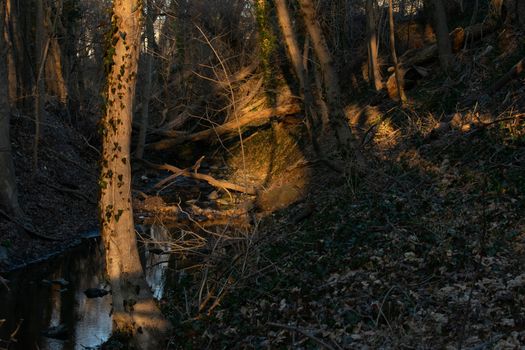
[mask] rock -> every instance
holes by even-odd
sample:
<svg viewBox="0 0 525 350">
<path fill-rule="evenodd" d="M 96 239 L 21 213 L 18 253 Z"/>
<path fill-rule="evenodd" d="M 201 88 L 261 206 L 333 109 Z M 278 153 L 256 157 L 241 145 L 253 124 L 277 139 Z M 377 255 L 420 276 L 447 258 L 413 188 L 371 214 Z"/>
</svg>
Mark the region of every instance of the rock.
<svg viewBox="0 0 525 350">
<path fill-rule="evenodd" d="M 64 324 L 60 324 L 60 325 L 48 328 L 48 329 L 42 332 L 43 335 L 49 338 L 64 340 L 68 338 L 69 334 L 69 330 L 67 326 Z"/>
<path fill-rule="evenodd" d="M 0 246 L 0 262 L 7 261 L 8 257 L 8 251 L 6 247 Z"/>
<path fill-rule="evenodd" d="M 110 291 L 98 288 L 89 288 L 84 291 L 84 293 L 87 298 L 99 298 L 104 296 L 110 293 Z"/>
</svg>

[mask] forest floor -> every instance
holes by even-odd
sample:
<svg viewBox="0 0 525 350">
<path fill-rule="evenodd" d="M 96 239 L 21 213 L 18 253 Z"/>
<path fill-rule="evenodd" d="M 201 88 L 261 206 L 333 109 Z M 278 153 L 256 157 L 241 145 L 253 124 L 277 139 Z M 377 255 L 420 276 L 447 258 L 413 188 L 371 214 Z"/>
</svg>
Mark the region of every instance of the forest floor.
<svg viewBox="0 0 525 350">
<path fill-rule="evenodd" d="M 374 140 L 365 147 L 369 166 L 358 174 L 336 175 L 325 169 L 313 169 L 307 195 L 302 200 L 263 219 L 250 229 L 238 228 L 236 238 L 198 261 L 197 267 L 180 266 L 176 274 L 176 287 L 168 298 L 166 308 L 176 324 L 173 342 L 177 348 L 239 348 L 350 349 L 385 348 L 516 349 L 525 344 L 525 275 L 522 269 L 525 257 L 525 124 L 518 111 L 523 111 L 523 87 L 512 93 L 517 98 L 502 111 L 493 110 L 500 122 L 494 119 L 486 124 L 474 122 L 483 112 L 461 111 L 452 117 L 458 119 L 444 130 L 434 116 L 399 109 L 378 124 Z"/>
<path fill-rule="evenodd" d="M 285 205 L 268 208 L 255 207 L 260 215 L 252 215 L 251 226 L 211 232 L 216 237 L 206 251 L 187 252 L 189 262 L 179 259 L 173 285 L 164 305 L 174 324 L 173 348 L 196 349 L 238 348 L 257 349 L 277 348 L 310 349 L 389 349 L 516 349 L 525 346 L 525 275 L 522 268 L 525 261 L 525 166 L 525 88 L 521 79 L 490 97 L 483 93 L 490 81 L 505 72 L 518 59 L 507 56 L 497 71 L 475 66 L 466 82 L 443 77 L 437 69 L 410 93 L 409 107 L 401 108 L 383 98 L 374 106 L 369 105 L 369 96 L 362 97 L 365 103 L 347 107 L 350 119 L 367 120 L 363 125 L 355 125 L 356 134 L 362 142 L 368 166 L 356 172 L 350 165 L 344 175 L 334 173 L 312 160 L 303 160 L 301 167 L 309 169 L 301 184 L 306 193 Z M 247 145 L 247 168 L 263 167 Z M 483 52 L 490 38 L 473 53 Z M 279 202 L 283 197 L 273 196 L 269 201 Z M 259 148 L 268 151 L 268 144 L 262 143 Z M 232 181 L 241 181 L 243 176 L 234 176 Z"/>
<path fill-rule="evenodd" d="M 69 247 L 80 243 L 82 235 L 89 234 L 98 229 L 97 216 L 97 170 L 98 155 L 95 147 L 88 145 L 93 141 L 66 122 L 64 116 L 52 110 L 52 106 L 48 106 L 48 111 L 42 124 L 42 136 L 39 143 L 37 171 L 33 171 L 34 119 L 22 113 L 11 116 L 11 134 L 13 155 L 19 195 L 19 202 L 26 217 L 24 221 L 13 222 L 11 217 L 0 216 L 0 271 L 6 271 L 45 259 L 62 252 Z"/>
</svg>

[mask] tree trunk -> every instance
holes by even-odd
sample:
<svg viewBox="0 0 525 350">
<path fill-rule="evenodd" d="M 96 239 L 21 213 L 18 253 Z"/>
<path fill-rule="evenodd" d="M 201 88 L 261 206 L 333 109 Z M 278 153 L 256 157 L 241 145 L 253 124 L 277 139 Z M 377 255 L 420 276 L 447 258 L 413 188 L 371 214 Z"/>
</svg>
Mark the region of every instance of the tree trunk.
<svg viewBox="0 0 525 350">
<path fill-rule="evenodd" d="M 146 58 L 145 71 L 145 83 L 142 95 L 142 100 L 141 123 L 139 133 L 138 141 L 135 152 L 135 156 L 139 159 L 143 158 L 149 120 L 149 105 L 151 97 L 152 85 L 152 80 L 154 61 L 153 55 L 156 47 L 153 23 L 154 23 L 152 2 L 152 0 L 148 1 L 148 9 L 147 9 L 145 29 L 147 42 L 147 48 L 145 51 Z"/>
<path fill-rule="evenodd" d="M 433 7 L 434 21 L 434 25 L 436 32 L 437 42 L 440 62 L 441 66 L 444 71 L 448 71 L 452 62 L 452 49 L 449 34 L 446 15 L 445 8 L 443 4 L 442 0 L 432 0 Z"/>
<path fill-rule="evenodd" d="M 24 44 L 27 42 L 32 42 L 32 38 L 30 38 L 25 23 L 29 22 L 33 24 L 35 20 L 31 17 L 35 14 L 30 11 L 24 11 L 25 7 L 16 0 L 7 0 L 7 22 L 6 24 L 7 34 L 10 46 L 8 59 L 9 65 L 9 80 L 10 88 L 9 93 L 13 101 L 20 101 L 26 108 L 29 101 L 33 102 L 32 98 L 28 100 L 28 97 L 32 97 L 34 92 L 33 88 L 34 84 L 34 70 L 35 62 L 31 62 L 27 54 L 30 49 Z"/>
<path fill-rule="evenodd" d="M 15 174 L 11 151 L 11 146 L 9 134 L 10 124 L 10 111 L 8 97 L 8 87 L 5 81 L 0 84 L 0 209 L 1 209 L 15 216 L 21 216 L 21 212 L 18 201 Z M 7 77 L 7 56 L 8 48 L 6 44 L 4 33 L 4 20 L 6 11 L 5 2 L 1 0 L 0 5 L 0 77 Z"/>
<path fill-rule="evenodd" d="M 303 99 L 305 112 L 307 119 L 307 125 L 312 144 L 318 151 L 317 140 L 317 136 L 318 130 L 316 130 L 319 123 L 319 118 L 315 110 L 314 105 L 313 97 L 309 82 L 307 81 L 306 68 L 303 62 L 304 56 L 301 54 L 296 36 L 292 24 L 286 0 L 275 0 L 276 11 L 279 23 L 287 49 L 288 54 L 299 83 L 301 92 Z"/>
<path fill-rule="evenodd" d="M 374 0 L 366 0 L 367 24 L 368 50 L 368 75 L 370 84 L 378 91 L 382 89 L 382 80 L 378 62 L 378 54 L 377 35 L 376 24 L 375 7 Z"/>
<path fill-rule="evenodd" d="M 112 27 L 113 31 L 112 46 L 108 52 L 105 61 L 112 61 L 108 75 L 106 112 L 101 122 L 103 151 L 102 155 L 100 183 L 101 190 L 100 203 L 101 227 L 106 256 L 106 272 L 112 287 L 113 309 L 113 332 L 129 335 L 134 346 L 140 349 L 161 349 L 163 340 L 171 327 L 160 311 L 145 280 L 138 253 L 131 202 L 130 139 L 134 96 L 136 85 L 136 78 L 140 46 L 142 8 L 140 0 L 114 0 L 113 5 Z"/>
<path fill-rule="evenodd" d="M 389 0 L 389 16 L 390 38 L 390 46 L 392 59 L 394 66 L 395 77 L 397 90 L 398 94 L 398 98 L 403 105 L 406 103 L 407 99 L 405 94 L 400 71 L 396 52 L 395 41 L 395 34 L 393 13 L 393 9 L 392 0 Z"/>
<path fill-rule="evenodd" d="M 305 25 L 312 42 L 313 49 L 320 63 L 326 92 L 326 95 L 330 111 L 330 125 L 335 133 L 339 147 L 343 152 L 347 152 L 349 148 L 353 148 L 354 153 L 358 151 L 357 147 L 344 113 L 341 102 L 341 94 L 338 80 L 330 52 L 329 51 L 319 23 L 316 19 L 316 12 L 312 0 L 299 0 L 300 7 L 303 15 Z"/>
<path fill-rule="evenodd" d="M 37 72 L 35 78 L 34 103 L 35 129 L 33 149 L 33 173 L 36 173 L 38 166 L 38 151 L 40 138 L 41 134 L 40 127 L 44 111 L 44 98 L 43 100 L 44 88 L 43 71 L 47 54 L 48 45 L 44 44 L 44 15 L 43 0 L 37 0 L 36 3 L 37 7 L 35 33 L 35 52 Z"/>
</svg>

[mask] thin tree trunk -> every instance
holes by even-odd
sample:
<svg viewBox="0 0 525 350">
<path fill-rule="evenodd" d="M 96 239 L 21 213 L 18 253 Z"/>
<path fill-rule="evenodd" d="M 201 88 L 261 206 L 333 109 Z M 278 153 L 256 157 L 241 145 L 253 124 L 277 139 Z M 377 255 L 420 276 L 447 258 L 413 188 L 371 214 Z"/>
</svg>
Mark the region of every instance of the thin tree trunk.
<svg viewBox="0 0 525 350">
<path fill-rule="evenodd" d="M 124 333 L 129 336 L 133 345 L 139 349 L 162 349 L 162 343 L 170 328 L 168 321 L 164 318 L 156 304 L 146 282 L 138 253 L 131 202 L 131 185 L 130 144 L 133 103 L 136 85 L 136 78 L 140 47 L 142 7 L 140 0 L 114 0 L 113 5 L 112 25 L 115 33 L 112 39 L 112 48 L 108 51 L 106 59 L 113 61 L 108 75 L 106 111 L 101 123 L 103 152 L 102 157 L 100 183 L 101 188 L 100 207 L 102 237 L 106 254 L 106 272 L 112 287 L 113 309 L 113 332 Z"/>
<path fill-rule="evenodd" d="M 7 61 L 8 69 L 7 73 L 8 89 L 8 94 L 11 106 L 14 106 L 14 101 L 16 101 L 18 94 L 17 92 L 18 86 L 16 66 L 15 47 L 13 41 L 12 35 L 10 35 L 12 25 L 13 24 L 9 23 L 13 21 L 12 7 L 12 0 L 7 0 L 5 6 L 5 15 L 4 20 L 5 22 L 3 30 L 5 42 L 9 50 L 7 50 Z"/>
<path fill-rule="evenodd" d="M 441 66 L 444 71 L 448 71 L 452 62 L 452 49 L 449 34 L 446 15 L 445 9 L 442 0 L 432 0 L 433 7 L 434 21 L 434 26 L 436 31 L 438 50 L 439 54 L 439 58 Z"/>
<path fill-rule="evenodd" d="M 34 72 L 33 67 L 35 64 L 28 59 L 27 51 L 30 50 L 23 44 L 33 40 L 23 33 L 25 33 L 24 20 L 20 17 L 34 15 L 29 10 L 21 14 L 21 5 L 18 0 L 7 0 L 7 26 L 10 45 L 9 56 L 10 64 L 9 68 L 11 77 L 10 84 L 16 84 L 16 86 L 11 85 L 10 90 L 10 96 L 14 97 L 16 101 L 21 100 L 23 104 L 27 107 L 27 96 L 34 94 Z M 30 22 L 35 22 L 32 18 Z M 12 79 L 16 76 L 16 80 Z"/>
<path fill-rule="evenodd" d="M 398 62 L 395 45 L 395 35 L 394 26 L 393 9 L 392 0 L 389 0 L 389 16 L 390 38 L 390 46 L 392 59 L 394 66 L 395 77 L 397 90 L 399 99 L 403 105 L 406 103 L 407 99 L 405 94 Z"/>
<path fill-rule="evenodd" d="M 44 102 L 43 98 L 44 90 L 44 81 L 41 73 L 45 64 L 47 53 L 47 45 L 44 44 L 44 15 L 43 0 L 37 0 L 36 26 L 35 33 L 35 48 L 36 66 L 38 70 L 37 74 L 35 78 L 34 103 L 35 129 L 33 149 L 33 174 L 36 173 L 38 166 L 38 151 L 40 138 L 41 134 L 40 127 L 44 111 Z"/>
<path fill-rule="evenodd" d="M 313 96 L 311 91 L 309 82 L 307 81 L 306 70 L 303 61 L 304 56 L 301 53 L 291 20 L 286 0 L 275 0 L 276 11 L 279 23 L 286 45 L 289 57 L 300 85 L 301 94 L 303 95 L 304 108 L 307 119 L 307 125 L 310 135 L 311 141 L 315 149 L 319 150 L 317 139 L 317 126 L 319 119 L 314 108 Z"/>
<path fill-rule="evenodd" d="M 12 159 L 11 146 L 9 133 L 10 125 L 10 111 L 8 97 L 8 85 L 3 81 L 0 85 L 0 208 L 16 217 L 22 216 L 20 207 L 18 202 L 16 182 L 14 167 Z M 6 44 L 4 33 L 4 25 L 6 5 L 4 1 L 0 1 L 0 77 L 7 77 L 7 59 L 8 47 Z"/>
<path fill-rule="evenodd" d="M 330 109 L 330 125 L 335 133 L 339 147 L 344 152 L 348 152 L 350 148 L 353 152 L 358 152 L 357 146 L 345 116 L 342 106 L 340 89 L 338 79 L 333 64 L 332 57 L 329 51 L 319 23 L 316 18 L 316 12 L 312 0 L 299 0 L 300 7 L 303 15 L 305 25 L 312 42 L 312 46 L 321 66 L 328 104 Z"/>
<path fill-rule="evenodd" d="M 45 74 L 41 77 L 45 86 L 45 91 L 47 95 L 58 97 L 59 102 L 65 107 L 67 105 L 68 91 L 64 76 L 61 48 L 57 39 L 57 31 L 58 25 L 62 11 L 62 1 L 60 0 L 53 5 L 48 5 L 43 14 L 43 26 L 47 49 L 47 54 L 43 60 L 44 70 Z"/>
<path fill-rule="evenodd" d="M 368 50 L 368 75 L 370 84 L 378 91 L 382 89 L 382 80 L 378 63 L 378 54 L 377 35 L 376 24 L 375 7 L 374 0 L 366 0 L 367 24 Z"/>
<path fill-rule="evenodd" d="M 145 75 L 145 82 L 142 101 L 141 121 L 137 146 L 135 152 L 135 156 L 139 159 L 143 158 L 149 120 L 149 105 L 151 97 L 152 85 L 152 80 L 154 61 L 153 53 L 156 46 L 153 25 L 154 21 L 152 12 L 153 10 L 152 2 L 152 0 L 148 1 L 148 9 L 147 9 L 145 29 L 147 42 L 147 48 L 145 51 L 146 58 Z"/>
</svg>

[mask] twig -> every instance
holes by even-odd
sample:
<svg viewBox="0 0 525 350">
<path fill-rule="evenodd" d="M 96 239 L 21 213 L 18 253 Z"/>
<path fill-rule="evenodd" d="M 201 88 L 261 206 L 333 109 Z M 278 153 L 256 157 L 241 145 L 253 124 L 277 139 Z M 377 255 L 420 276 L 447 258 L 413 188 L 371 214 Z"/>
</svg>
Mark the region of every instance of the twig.
<svg viewBox="0 0 525 350">
<path fill-rule="evenodd" d="M 310 332 L 300 328 L 283 324 L 271 322 L 267 322 L 267 325 L 275 327 L 281 328 L 292 331 L 298 332 L 313 340 L 314 341 L 325 348 L 330 350 L 334 350 L 336 349 L 322 340 L 316 337 L 311 333 Z M 336 345 L 338 349 L 343 349 L 338 345 Z"/>
<path fill-rule="evenodd" d="M 25 319 L 20 319 L 15 329 L 10 335 L 10 340 L 11 342 L 15 342 L 17 341 L 16 338 L 15 338 L 20 329 L 21 326 L 24 320 Z"/>
</svg>

